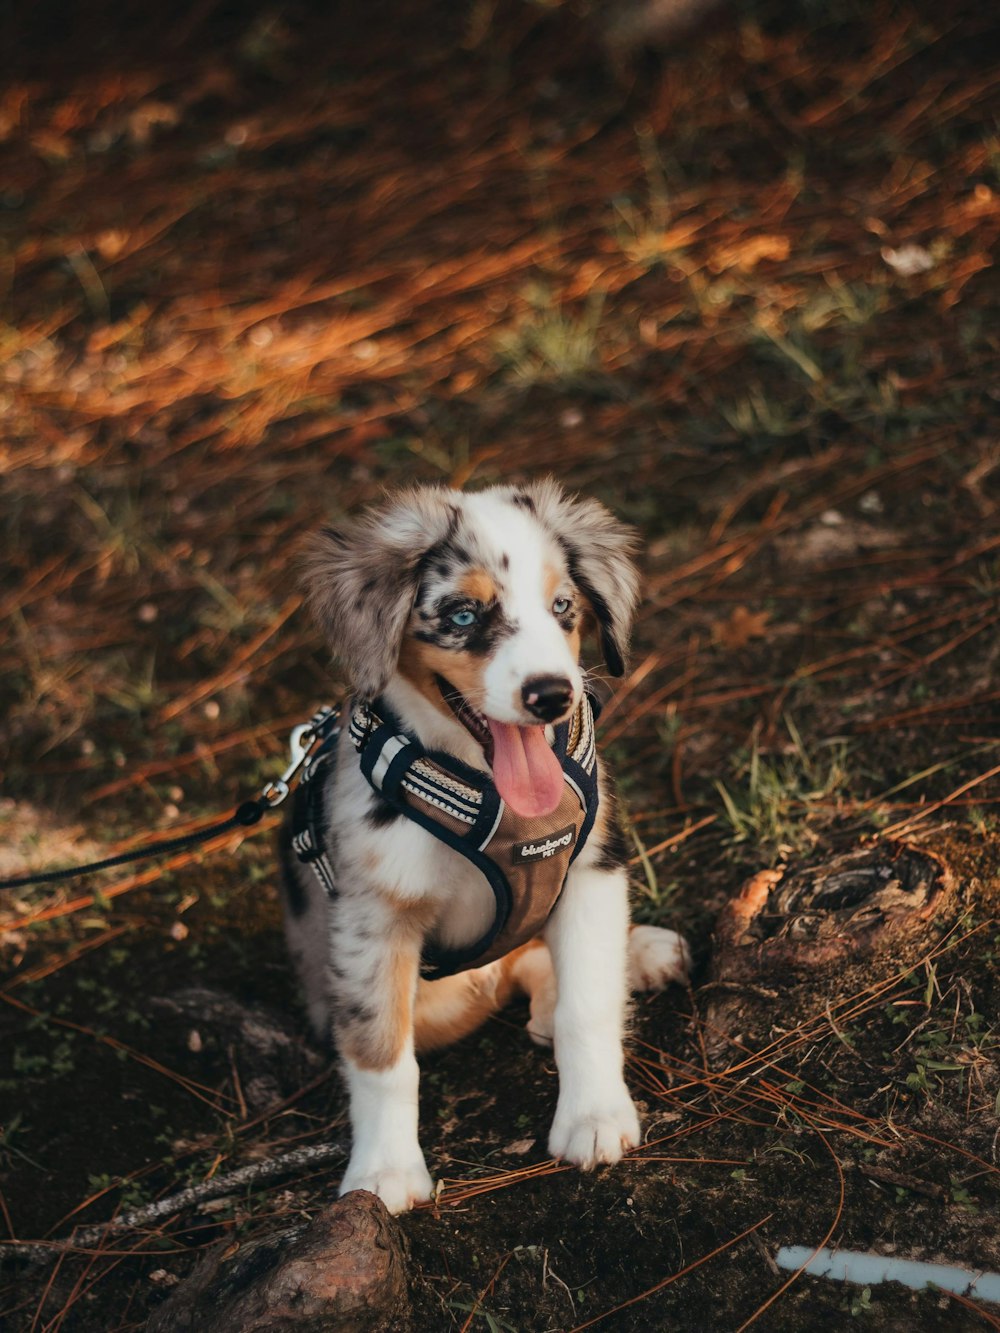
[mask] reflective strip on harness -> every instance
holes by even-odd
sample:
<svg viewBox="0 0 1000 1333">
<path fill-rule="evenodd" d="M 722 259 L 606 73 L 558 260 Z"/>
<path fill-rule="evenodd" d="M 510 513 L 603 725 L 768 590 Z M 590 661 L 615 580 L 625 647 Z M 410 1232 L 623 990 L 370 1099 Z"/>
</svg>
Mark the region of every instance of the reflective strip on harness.
<svg viewBox="0 0 1000 1333">
<path fill-rule="evenodd" d="M 373 767 L 369 779 L 373 786 L 381 790 L 390 762 L 398 754 L 405 749 L 408 743 L 405 737 L 392 736 L 385 741 Z"/>
</svg>

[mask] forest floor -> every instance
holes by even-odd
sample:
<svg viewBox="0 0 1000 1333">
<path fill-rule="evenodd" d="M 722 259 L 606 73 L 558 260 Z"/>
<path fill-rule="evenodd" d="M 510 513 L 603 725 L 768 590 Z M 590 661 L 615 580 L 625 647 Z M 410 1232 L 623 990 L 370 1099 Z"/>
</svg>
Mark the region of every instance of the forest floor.
<svg viewBox="0 0 1000 1333">
<path fill-rule="evenodd" d="M 1000 635 L 999 297 L 990 255 L 1000 232 L 1000 126 L 989 8 L 966 1 L 739 6 L 668 52 L 615 63 L 600 44 L 600 10 L 518 0 L 136 4 L 40 2 L 7 15 L 0 92 L 0 488 L 0 874 L 85 858 L 207 821 L 281 770 L 289 727 L 344 691 L 302 610 L 293 567 L 302 534 L 401 482 L 481 483 L 548 473 L 604 501 L 641 529 L 645 590 L 629 676 L 610 694 L 601 729 L 631 814 L 637 918 L 685 931 L 697 958 L 692 987 L 638 1000 L 627 1073 L 645 1112 L 646 1143 L 619 1167 L 583 1177 L 545 1158 L 556 1073 L 512 1012 L 423 1066 L 422 1137 L 440 1197 L 407 1219 L 417 1329 L 762 1331 L 1000 1329 L 1000 1308 L 938 1291 L 851 1287 L 775 1268 L 778 1246 L 830 1244 L 1000 1271 Z M 264 830 L 149 872 L 6 896 L 0 908 L 0 1227 L 19 1241 L 53 1237 L 236 1166 L 345 1135 L 343 1091 L 328 1058 L 310 1052 L 281 937 L 272 837 Z M 919 932 L 840 966 L 776 970 L 748 989 L 735 1027 L 710 1031 L 719 988 L 709 969 L 716 915 L 757 869 L 814 864 L 878 840 L 929 848 L 950 866 L 955 891 Z M 28 1269 L 3 1269 L 0 1326 L 21 1333 L 136 1330 L 209 1242 L 241 1240 L 333 1196 L 335 1163 Z M 175 998 L 198 984 L 294 1026 L 272 1065 Z"/>
</svg>

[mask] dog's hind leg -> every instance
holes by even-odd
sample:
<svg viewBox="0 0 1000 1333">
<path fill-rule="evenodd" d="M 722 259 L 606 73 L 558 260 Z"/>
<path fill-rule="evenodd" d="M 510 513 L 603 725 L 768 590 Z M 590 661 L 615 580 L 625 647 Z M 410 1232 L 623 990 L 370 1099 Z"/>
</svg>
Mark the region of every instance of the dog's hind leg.
<svg viewBox="0 0 1000 1333">
<path fill-rule="evenodd" d="M 457 1040 L 476 1029 L 492 1014 L 501 1009 L 517 996 L 526 995 L 531 1001 L 533 1017 L 537 1005 L 547 1014 L 554 1006 L 554 976 L 549 951 L 540 938 L 521 946 L 502 958 L 481 967 L 432 981 L 422 980 L 418 989 L 414 1019 L 416 1050 L 421 1051 L 435 1049 Z M 542 1039 L 543 1044 L 551 1044 L 551 1035 Z M 529 1021 L 528 1032 L 536 1039 Z"/>
<path fill-rule="evenodd" d="M 672 983 L 687 984 L 691 967 L 690 949 L 684 937 L 672 930 L 646 925 L 631 925 L 628 948 L 628 975 L 629 989 L 634 992 L 660 991 Z"/>
<path fill-rule="evenodd" d="M 506 1006 L 513 999 L 524 995 L 530 1000 L 530 1017 L 526 1029 L 533 1042 L 544 1047 L 552 1047 L 556 998 L 556 979 L 550 951 L 540 936 L 488 965 L 434 981 L 420 980 L 414 1018 L 416 1050 L 420 1052 L 450 1044 L 478 1028 L 490 1015 Z M 690 954 L 685 940 L 673 931 L 651 926 L 631 926 L 628 944 L 628 978 L 631 991 L 657 991 L 674 982 L 686 983 L 690 964 Z"/>
</svg>

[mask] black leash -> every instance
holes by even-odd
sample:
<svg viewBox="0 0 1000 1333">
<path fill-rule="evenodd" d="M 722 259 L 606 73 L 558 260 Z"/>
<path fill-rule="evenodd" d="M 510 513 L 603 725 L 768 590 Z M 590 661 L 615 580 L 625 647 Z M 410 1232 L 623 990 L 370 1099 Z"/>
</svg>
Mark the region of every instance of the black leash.
<svg viewBox="0 0 1000 1333">
<path fill-rule="evenodd" d="M 97 872 L 144 859 L 157 857 L 198 845 L 234 828 L 254 826 L 268 813 L 276 809 L 289 795 L 292 781 L 309 758 L 317 742 L 335 727 L 339 709 L 324 706 L 307 723 L 297 726 L 291 734 L 291 760 L 279 779 L 268 783 L 257 798 L 245 801 L 228 817 L 191 834 L 160 840 L 137 849 L 97 861 L 33 875 L 0 880 L 0 892 L 60 881 Z"/>
</svg>

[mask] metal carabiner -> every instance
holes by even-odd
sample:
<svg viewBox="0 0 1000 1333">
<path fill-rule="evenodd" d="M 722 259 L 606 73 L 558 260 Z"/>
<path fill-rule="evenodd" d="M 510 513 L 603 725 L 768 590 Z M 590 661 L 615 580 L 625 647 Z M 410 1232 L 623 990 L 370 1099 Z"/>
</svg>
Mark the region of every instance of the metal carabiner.
<svg viewBox="0 0 1000 1333">
<path fill-rule="evenodd" d="M 279 778 L 268 783 L 261 792 L 261 798 L 273 809 L 281 805 L 288 796 L 291 790 L 290 783 L 307 761 L 316 738 L 315 729 L 311 723 L 297 725 L 293 730 L 290 739 L 290 762 Z"/>
</svg>

